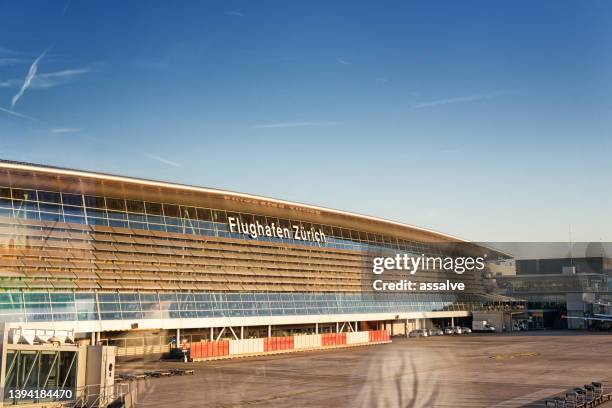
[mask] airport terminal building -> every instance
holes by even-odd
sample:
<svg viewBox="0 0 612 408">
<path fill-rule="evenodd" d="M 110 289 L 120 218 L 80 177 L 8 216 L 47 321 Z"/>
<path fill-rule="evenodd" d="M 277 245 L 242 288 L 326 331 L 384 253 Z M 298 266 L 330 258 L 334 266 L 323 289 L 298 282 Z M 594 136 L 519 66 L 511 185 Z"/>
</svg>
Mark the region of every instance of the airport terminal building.
<svg viewBox="0 0 612 408">
<path fill-rule="evenodd" d="M 612 306 L 612 258 L 602 255 L 590 256 L 516 260 L 517 274 L 496 277 L 497 284 L 504 295 L 520 298 L 527 301 L 528 314 L 532 317 L 533 327 L 582 329 L 589 328 L 610 329 L 610 322 L 590 321 L 584 319 L 598 314 L 609 315 Z"/>
<path fill-rule="evenodd" d="M 0 160 L 0 322 L 19 328 L 64 328 L 73 330 L 79 338 L 104 341 L 124 349 L 140 345 L 155 353 L 182 336 L 190 336 L 190 340 L 257 337 L 288 334 L 367 329 L 382 329 L 395 334 L 432 324 L 435 319 L 468 318 L 474 310 L 512 307 L 512 299 L 493 294 L 487 288 L 486 271 L 462 275 L 460 279 L 471 287 L 470 293 L 393 293 L 380 297 L 364 289 L 368 253 L 391 253 L 438 254 L 464 251 L 502 258 L 504 254 L 438 232 L 363 215 L 234 192 Z M 430 270 L 414 279 L 437 281 L 458 278 L 457 274 Z"/>
</svg>

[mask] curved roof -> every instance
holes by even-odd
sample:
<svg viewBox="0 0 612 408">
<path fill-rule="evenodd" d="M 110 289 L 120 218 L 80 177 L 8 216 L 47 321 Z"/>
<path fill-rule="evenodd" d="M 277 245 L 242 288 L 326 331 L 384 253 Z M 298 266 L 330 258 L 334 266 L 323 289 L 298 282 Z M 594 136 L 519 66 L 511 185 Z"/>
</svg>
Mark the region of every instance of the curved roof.
<svg viewBox="0 0 612 408">
<path fill-rule="evenodd" d="M 416 226 L 376 217 L 323 207 L 256 195 L 225 190 L 144 179 L 64 168 L 4 160 L 0 160 L 0 170 L 4 170 L 0 175 L 0 180 L 6 176 L 12 187 L 54 189 L 54 185 L 62 185 L 60 191 L 73 190 L 90 194 L 139 198 L 151 199 L 151 195 L 155 192 L 166 199 L 169 195 L 174 194 L 178 204 L 194 205 L 196 198 L 216 199 L 219 205 L 208 208 L 230 209 L 234 211 L 291 218 L 287 212 L 300 212 L 300 218 L 316 223 L 336 225 L 347 228 L 371 230 L 373 226 L 377 233 L 399 235 L 403 232 L 419 235 L 431 242 L 456 243 L 470 243 L 467 240 L 447 234 Z M 497 250 L 492 250 L 498 254 L 507 255 Z M 334 219 L 336 224 L 329 222 L 328 219 Z M 220 206 L 220 200 L 226 203 Z"/>
</svg>

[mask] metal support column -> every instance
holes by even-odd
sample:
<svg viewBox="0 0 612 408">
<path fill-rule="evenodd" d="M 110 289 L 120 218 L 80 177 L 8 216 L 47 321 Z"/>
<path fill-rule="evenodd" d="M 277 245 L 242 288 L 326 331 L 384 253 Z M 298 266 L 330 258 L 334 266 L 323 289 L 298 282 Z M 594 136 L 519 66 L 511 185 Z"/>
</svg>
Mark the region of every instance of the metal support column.
<svg viewBox="0 0 612 408">
<path fill-rule="evenodd" d="M 336 333 L 339 333 L 339 322 L 336 322 Z"/>
<path fill-rule="evenodd" d="M 454 321 L 454 317 L 451 317 L 451 326 L 454 327 L 455 325 Z"/>
<path fill-rule="evenodd" d="M 271 338 L 272 336 L 272 325 L 268 325 L 268 338 Z"/>
<path fill-rule="evenodd" d="M 177 328 L 176 331 L 176 347 L 179 348 L 181 347 L 181 339 L 180 328 Z"/>
<path fill-rule="evenodd" d="M 244 338 L 244 326 L 241 326 L 240 331 L 240 339 L 243 340 Z"/>
<path fill-rule="evenodd" d="M 214 341 L 214 329 L 212 326 L 210 329 L 210 341 Z"/>
<path fill-rule="evenodd" d="M 315 334 L 319 334 L 319 332 L 318 323 L 315 323 Z"/>
</svg>

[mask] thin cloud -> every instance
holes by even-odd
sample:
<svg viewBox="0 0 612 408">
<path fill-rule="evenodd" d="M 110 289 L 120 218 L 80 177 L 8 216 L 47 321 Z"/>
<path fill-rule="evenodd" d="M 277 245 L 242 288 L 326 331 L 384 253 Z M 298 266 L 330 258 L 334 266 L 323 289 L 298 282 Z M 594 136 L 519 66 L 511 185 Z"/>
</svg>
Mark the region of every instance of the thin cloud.
<svg viewBox="0 0 612 408">
<path fill-rule="evenodd" d="M 374 80 L 376 80 L 376 82 L 383 83 L 387 83 L 390 81 L 387 78 L 383 77 L 378 77 Z"/>
<path fill-rule="evenodd" d="M 84 130 L 83 128 L 55 128 L 51 130 L 54 133 L 76 133 L 80 132 Z"/>
<path fill-rule="evenodd" d="M 24 64 L 31 65 L 33 56 L 30 54 L 22 52 L 17 52 L 11 49 L 4 47 L 0 46 L 0 66 L 7 66 Z"/>
<path fill-rule="evenodd" d="M 14 96 L 12 99 L 11 108 L 13 108 L 17 102 L 28 88 L 31 84 L 36 75 L 38 68 L 39 63 L 49 50 L 47 49 L 38 57 L 34 61 L 30 67 L 28 72 L 19 91 Z"/>
<path fill-rule="evenodd" d="M 60 134 L 81 132 L 85 129 L 79 128 L 53 128 L 50 124 L 46 122 L 31 116 L 18 112 L 0 107 L 0 112 L 31 122 L 35 123 L 47 129 L 53 133 Z M 84 136 L 90 139 L 95 140 L 93 137 Z"/>
<path fill-rule="evenodd" d="M 36 79 L 32 83 L 32 88 L 49 88 L 66 82 L 77 76 L 85 74 L 91 72 L 91 68 L 84 67 L 83 68 L 69 69 L 54 72 L 46 73 L 42 73 L 36 76 Z"/>
<path fill-rule="evenodd" d="M 350 61 L 349 61 L 345 59 L 338 59 L 337 62 L 338 64 L 345 65 L 350 65 Z"/>
<path fill-rule="evenodd" d="M 144 155 L 149 158 L 167 165 L 179 168 L 185 167 L 181 164 L 164 158 L 154 155 L 145 153 Z"/>
<path fill-rule="evenodd" d="M 64 6 L 62 12 L 62 16 L 65 16 L 71 4 L 72 0 L 67 0 L 67 1 Z"/>
<path fill-rule="evenodd" d="M 245 14 L 243 12 L 239 11 L 231 11 L 227 13 L 227 15 L 237 17 L 245 17 Z"/>
<path fill-rule="evenodd" d="M 85 129 L 79 128 L 53 128 L 50 124 L 46 122 L 31 116 L 27 115 L 11 110 L 0 107 L 0 112 L 24 120 L 34 123 L 44 128 L 53 133 L 58 134 L 64 134 L 81 132 Z M 99 141 L 95 138 L 81 133 L 80 137 L 81 136 L 94 141 Z"/>
<path fill-rule="evenodd" d="M 451 104 L 461 103 L 468 102 L 491 99 L 503 96 L 508 94 L 511 92 L 492 92 L 494 93 L 478 94 L 474 95 L 462 96 L 451 98 L 430 101 L 417 104 L 413 105 L 411 109 L 417 109 L 440 106 Z"/>
<path fill-rule="evenodd" d="M 310 127 L 324 127 L 333 126 L 337 125 L 337 122 L 293 122 L 289 123 L 279 123 L 269 124 L 255 125 L 251 128 L 258 129 L 264 129 L 283 128 L 287 128 Z"/>
<path fill-rule="evenodd" d="M 68 69 L 60 71 L 45 73 L 39 73 L 32 79 L 29 85 L 29 88 L 36 89 L 42 89 L 51 88 L 70 81 L 75 77 L 91 72 L 91 69 L 87 67 L 82 68 Z M 22 85 L 22 81 L 18 79 L 14 78 L 0 82 L 0 88 L 20 88 Z"/>
<path fill-rule="evenodd" d="M 0 107 L 0 112 L 6 113 L 6 114 L 10 115 L 36 123 L 44 123 L 38 119 L 15 111 L 3 108 Z"/>
<path fill-rule="evenodd" d="M 30 62 L 26 59 L 14 57 L 0 57 L 0 66 L 8 66 L 20 64 L 26 64 Z"/>
<path fill-rule="evenodd" d="M 83 68 L 68 69 L 60 71 L 53 72 L 47 73 L 42 73 L 37 77 L 44 78 L 54 78 L 71 77 L 77 75 L 88 73 L 91 71 L 89 67 L 81 67 Z"/>
<path fill-rule="evenodd" d="M 1 81 L 0 84 L 0 88 L 17 88 L 20 86 L 21 82 L 20 80 L 14 79 L 7 79 L 9 80 Z"/>
</svg>

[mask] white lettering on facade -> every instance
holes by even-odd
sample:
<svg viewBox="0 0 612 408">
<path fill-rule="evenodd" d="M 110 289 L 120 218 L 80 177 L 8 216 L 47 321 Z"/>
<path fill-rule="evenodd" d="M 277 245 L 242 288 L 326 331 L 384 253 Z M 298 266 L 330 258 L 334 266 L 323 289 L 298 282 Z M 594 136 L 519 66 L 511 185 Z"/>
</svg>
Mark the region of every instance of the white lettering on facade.
<svg viewBox="0 0 612 408">
<path fill-rule="evenodd" d="M 237 233 L 250 236 L 251 238 L 256 239 L 261 236 L 304 241 L 310 241 L 322 243 L 326 243 L 326 236 L 322 229 L 316 229 L 312 227 L 306 230 L 303 226 L 294 224 L 289 228 L 280 226 L 273 223 L 264 225 L 257 221 L 251 223 L 243 222 L 236 217 L 228 217 L 228 225 L 231 233 Z"/>
</svg>

